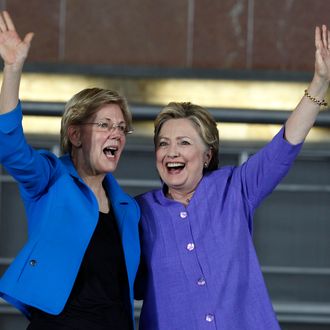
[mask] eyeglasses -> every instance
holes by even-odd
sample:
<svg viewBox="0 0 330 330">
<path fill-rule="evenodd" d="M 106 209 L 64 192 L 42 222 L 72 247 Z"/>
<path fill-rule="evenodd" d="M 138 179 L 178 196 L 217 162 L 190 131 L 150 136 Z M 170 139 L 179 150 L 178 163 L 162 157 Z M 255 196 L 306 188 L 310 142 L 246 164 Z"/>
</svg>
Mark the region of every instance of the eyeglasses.
<svg viewBox="0 0 330 330">
<path fill-rule="evenodd" d="M 116 130 L 114 129 L 118 129 L 118 130 L 121 135 L 125 135 L 133 133 L 133 129 L 128 129 L 126 125 L 122 123 L 118 124 L 113 123 L 104 121 L 99 121 L 101 122 L 83 123 L 80 125 L 96 125 L 98 130 L 104 132 L 111 131 L 109 132 Z"/>
</svg>

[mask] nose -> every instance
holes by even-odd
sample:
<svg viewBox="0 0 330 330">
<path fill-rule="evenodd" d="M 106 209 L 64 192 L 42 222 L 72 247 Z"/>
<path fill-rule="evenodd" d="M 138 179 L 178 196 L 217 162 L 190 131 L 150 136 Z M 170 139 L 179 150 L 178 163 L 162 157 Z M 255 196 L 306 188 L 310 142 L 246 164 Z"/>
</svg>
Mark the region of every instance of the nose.
<svg viewBox="0 0 330 330">
<path fill-rule="evenodd" d="M 167 157 L 171 158 L 175 158 L 179 156 L 179 151 L 178 151 L 176 146 L 171 146 L 168 151 L 167 156 Z"/>
<path fill-rule="evenodd" d="M 116 139 L 118 140 L 124 136 L 117 125 L 113 125 L 113 126 L 109 128 L 108 133 L 109 137 L 112 139 Z"/>
<path fill-rule="evenodd" d="M 121 124 L 117 124 L 113 123 L 113 124 L 108 126 L 110 127 L 108 128 L 110 132 L 117 131 L 121 134 L 124 135 L 125 135 L 125 133 L 122 128 L 122 125 Z"/>
<path fill-rule="evenodd" d="M 110 132 L 120 134 L 118 135 L 122 135 L 122 131 L 121 133 L 119 126 L 114 124 L 110 129 Z"/>
</svg>

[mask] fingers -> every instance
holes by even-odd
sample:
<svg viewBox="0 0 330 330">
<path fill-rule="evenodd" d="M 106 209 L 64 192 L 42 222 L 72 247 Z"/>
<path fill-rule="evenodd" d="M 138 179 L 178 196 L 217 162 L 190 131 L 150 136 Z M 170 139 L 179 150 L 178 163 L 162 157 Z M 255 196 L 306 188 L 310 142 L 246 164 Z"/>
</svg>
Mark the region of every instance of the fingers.
<svg viewBox="0 0 330 330">
<path fill-rule="evenodd" d="M 14 31 L 16 30 L 13 22 L 8 12 L 7 11 L 3 11 L 3 17 L 7 27 L 9 31 Z"/>
<path fill-rule="evenodd" d="M 323 49 L 326 50 L 330 51 L 330 32 L 327 28 L 327 26 L 323 24 L 321 28 L 317 26 L 316 25 L 315 32 L 315 43 L 316 49 L 323 50 Z"/>
<path fill-rule="evenodd" d="M 4 11 L 0 13 L 0 32 L 11 31 L 15 31 L 15 27 L 13 22 L 8 12 L 6 11 Z"/>
<path fill-rule="evenodd" d="M 2 11 L 4 12 L 0 12 L 0 33 L 3 33 L 8 31 L 11 32 L 15 32 L 16 35 L 16 29 L 11 17 L 7 11 Z M 31 32 L 27 34 L 26 35 L 23 41 L 27 44 L 30 45 L 31 42 L 34 36 L 34 33 Z"/>
<path fill-rule="evenodd" d="M 320 49 L 322 45 L 321 35 L 321 31 L 319 27 L 317 26 L 316 25 L 315 32 L 315 45 L 316 49 Z"/>
<path fill-rule="evenodd" d="M 322 27 L 322 37 L 323 45 L 327 50 L 328 46 L 328 42 L 327 29 L 326 25 L 323 24 Z"/>
<path fill-rule="evenodd" d="M 0 32 L 4 32 L 7 31 L 7 27 L 5 21 L 5 19 L 3 13 L 0 13 Z"/>
</svg>

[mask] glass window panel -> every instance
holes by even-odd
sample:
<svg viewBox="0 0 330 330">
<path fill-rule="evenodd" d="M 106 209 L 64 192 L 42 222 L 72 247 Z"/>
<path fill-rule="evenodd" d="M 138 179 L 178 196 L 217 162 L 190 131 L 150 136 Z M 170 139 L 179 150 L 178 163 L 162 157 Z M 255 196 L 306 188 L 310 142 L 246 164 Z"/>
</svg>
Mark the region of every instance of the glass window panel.
<svg viewBox="0 0 330 330">
<path fill-rule="evenodd" d="M 27 227 L 24 207 L 19 192 L 17 184 L 13 182 L 5 182 L 1 184 L 1 208 L 0 213 L 1 217 L 0 226 L 0 257 L 10 258 L 15 256 L 26 240 L 27 234 Z"/>
<path fill-rule="evenodd" d="M 274 191 L 271 196 L 266 199 L 256 212 L 254 226 L 254 240 L 260 261 L 264 265 L 315 267 L 330 267 L 330 259 L 329 257 L 330 245 L 329 235 L 330 231 L 330 223 L 329 219 L 330 209 L 330 194 L 322 192 L 316 193 L 312 192 L 296 192 Z"/>
<path fill-rule="evenodd" d="M 305 184 L 320 185 L 330 185 L 330 157 L 310 157 L 300 156 L 296 161 L 286 177 L 283 181 L 283 183 Z"/>
<path fill-rule="evenodd" d="M 303 302 L 326 303 L 330 303 L 330 288 L 329 283 L 330 279 L 330 275 L 317 275 L 295 274 L 278 274 L 266 273 L 264 276 L 267 286 L 273 302 L 297 302 L 295 303 Z"/>
</svg>

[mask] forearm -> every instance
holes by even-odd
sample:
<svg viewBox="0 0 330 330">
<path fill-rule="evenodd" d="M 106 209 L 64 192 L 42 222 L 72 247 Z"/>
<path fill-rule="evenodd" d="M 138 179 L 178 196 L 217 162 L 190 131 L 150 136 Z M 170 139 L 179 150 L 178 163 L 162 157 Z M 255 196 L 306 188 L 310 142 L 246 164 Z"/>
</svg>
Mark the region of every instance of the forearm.
<svg viewBox="0 0 330 330">
<path fill-rule="evenodd" d="M 0 115 L 8 112 L 15 108 L 18 102 L 19 96 L 19 89 L 21 78 L 22 70 L 22 66 L 5 65 L 3 72 L 3 78 L 0 95 Z"/>
<path fill-rule="evenodd" d="M 309 98 L 304 95 L 296 108 L 292 113 L 288 119 L 285 125 L 285 136 L 286 140 L 292 144 L 297 144 L 303 142 L 310 130 L 313 126 L 317 116 L 320 110 L 320 106 Z M 325 97 L 328 88 L 329 82 L 315 75 L 312 81 L 307 90 L 310 95 L 319 100 L 323 100 Z"/>
</svg>

